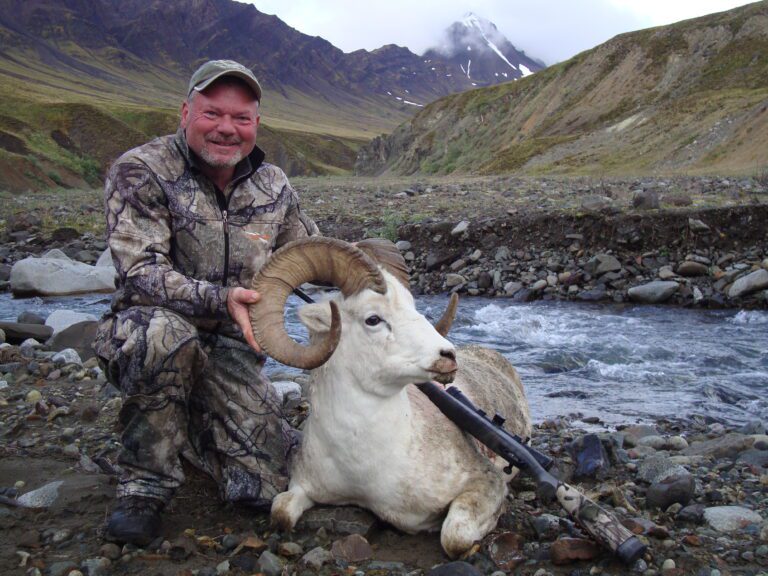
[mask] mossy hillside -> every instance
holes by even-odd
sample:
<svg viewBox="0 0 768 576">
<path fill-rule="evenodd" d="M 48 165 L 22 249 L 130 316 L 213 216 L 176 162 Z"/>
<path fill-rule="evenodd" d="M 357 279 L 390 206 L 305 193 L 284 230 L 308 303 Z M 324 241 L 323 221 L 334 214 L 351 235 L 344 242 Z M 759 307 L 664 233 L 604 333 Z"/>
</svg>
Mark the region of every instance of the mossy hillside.
<svg viewBox="0 0 768 576">
<path fill-rule="evenodd" d="M 385 164 L 372 167 L 376 172 L 410 174 L 480 173 L 518 171 L 534 174 L 624 174 L 669 173 L 696 174 L 718 172 L 751 174 L 757 166 L 768 165 L 768 133 L 749 128 L 761 124 L 760 102 L 768 88 L 768 2 L 759 2 L 742 8 L 673 25 L 624 34 L 574 58 L 519 81 L 455 95 L 434 102 L 399 129 L 379 148 L 392 151 Z"/>
</svg>

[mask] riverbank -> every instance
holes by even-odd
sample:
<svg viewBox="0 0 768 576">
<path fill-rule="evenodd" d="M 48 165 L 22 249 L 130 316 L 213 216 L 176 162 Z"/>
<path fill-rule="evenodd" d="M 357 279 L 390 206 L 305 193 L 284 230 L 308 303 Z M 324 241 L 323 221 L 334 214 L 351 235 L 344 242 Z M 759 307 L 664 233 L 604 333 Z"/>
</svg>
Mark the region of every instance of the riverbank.
<svg viewBox="0 0 768 576">
<path fill-rule="evenodd" d="M 547 300 L 660 303 L 700 307 L 768 308 L 768 179 L 762 176 L 747 178 L 715 178 L 693 177 L 627 179 L 543 178 L 504 177 L 411 179 L 397 178 L 330 178 L 294 179 L 305 211 L 316 220 L 324 234 L 352 241 L 371 236 L 384 236 L 399 244 L 412 269 L 412 289 L 419 294 L 447 293 L 507 297 L 520 301 Z M 6 287 L 12 263 L 57 247 L 76 260 L 93 264 L 105 247 L 100 191 L 61 191 L 8 199 L 0 205 L 0 289 Z"/>
<path fill-rule="evenodd" d="M 537 500 L 534 483 L 522 476 L 511 483 L 512 496 L 496 528 L 463 559 L 468 565 L 450 565 L 435 534 L 404 535 L 356 508 L 321 508 L 310 512 L 292 535 L 271 531 L 266 514 L 223 505 L 210 481 L 188 467 L 188 481 L 167 511 L 163 536 L 145 549 L 105 543 L 102 538 L 103 521 L 114 505 L 119 431 L 115 425 L 122 401 L 91 358 L 84 362 L 71 353 L 57 356 L 42 346 L 29 344 L 0 349 L 3 371 L 12 374 L 0 401 L 0 495 L 0 564 L 8 575 L 147 574 L 159 575 L 320 574 L 504 574 L 546 575 L 601 574 L 686 575 L 761 574 L 768 568 L 768 441 L 761 421 L 731 427 L 701 418 L 660 420 L 651 425 L 604 426 L 599 417 L 561 416 L 537 424 L 532 445 L 558 459 L 558 475 L 621 516 L 626 527 L 648 545 L 648 553 L 632 567 L 626 567 L 591 542 L 555 505 Z M 286 381 L 284 405 L 292 425 L 300 426 L 308 412 L 306 375 L 272 374 L 273 379 Z"/>
</svg>

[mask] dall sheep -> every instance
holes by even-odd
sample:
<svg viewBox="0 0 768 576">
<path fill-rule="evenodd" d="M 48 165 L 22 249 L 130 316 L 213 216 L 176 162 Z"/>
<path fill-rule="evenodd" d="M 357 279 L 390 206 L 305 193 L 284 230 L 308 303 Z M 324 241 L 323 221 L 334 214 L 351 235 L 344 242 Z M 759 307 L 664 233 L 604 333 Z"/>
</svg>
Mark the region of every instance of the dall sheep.
<svg viewBox="0 0 768 576">
<path fill-rule="evenodd" d="M 494 351 L 475 346 L 456 350 L 445 337 L 455 312 L 455 301 L 435 328 L 416 310 L 399 253 L 375 243 L 357 247 L 328 238 L 312 238 L 292 243 L 276 253 L 254 283 L 254 288 L 271 296 L 251 309 L 251 320 L 258 341 L 273 358 L 288 365 L 312 369 L 310 408 L 299 453 L 293 458 L 289 489 L 276 497 L 270 514 L 274 523 L 286 531 L 292 529 L 304 512 L 316 504 L 356 505 L 373 511 L 377 516 L 408 533 L 440 529 L 442 547 L 450 557 L 458 557 L 493 529 L 503 508 L 509 476 L 502 471 L 505 462 L 493 460 L 451 422 L 412 384 L 429 380 L 452 381 L 481 409 L 506 415 L 508 430 L 523 437 L 530 436 L 531 424 L 527 401 L 517 372 L 507 360 Z M 342 294 L 333 301 L 302 306 L 298 315 L 311 334 L 310 346 L 302 347 L 288 336 L 283 325 L 283 307 L 290 290 L 309 280 L 329 282 L 340 288 Z"/>
</svg>

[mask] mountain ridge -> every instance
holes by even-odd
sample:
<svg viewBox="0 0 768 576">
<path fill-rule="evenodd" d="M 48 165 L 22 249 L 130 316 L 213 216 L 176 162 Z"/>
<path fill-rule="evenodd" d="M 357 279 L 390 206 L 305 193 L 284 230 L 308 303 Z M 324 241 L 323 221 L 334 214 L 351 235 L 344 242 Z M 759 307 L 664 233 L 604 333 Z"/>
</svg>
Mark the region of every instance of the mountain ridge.
<svg viewBox="0 0 768 576">
<path fill-rule="evenodd" d="M 551 174 L 588 174 L 747 173 L 766 168 L 768 159 L 768 5 L 765 1 L 671 25 L 622 34 L 592 49 L 517 82 L 455 94 L 433 102 L 386 137 L 379 137 L 359 150 L 356 171 L 360 174 L 429 174 L 518 172 L 532 175 Z"/>
</svg>

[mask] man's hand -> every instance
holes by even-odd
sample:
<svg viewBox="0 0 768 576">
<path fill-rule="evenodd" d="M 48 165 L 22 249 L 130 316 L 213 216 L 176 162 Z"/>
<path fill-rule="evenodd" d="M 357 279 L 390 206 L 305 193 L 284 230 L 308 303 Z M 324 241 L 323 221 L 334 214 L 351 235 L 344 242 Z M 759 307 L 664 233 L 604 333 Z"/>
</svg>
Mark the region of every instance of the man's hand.
<svg viewBox="0 0 768 576">
<path fill-rule="evenodd" d="M 250 321 L 248 306 L 259 301 L 261 297 L 259 292 L 238 287 L 229 290 L 227 300 L 227 309 L 230 316 L 241 329 L 248 344 L 256 351 L 260 353 L 262 352 L 255 339 Z"/>
</svg>

